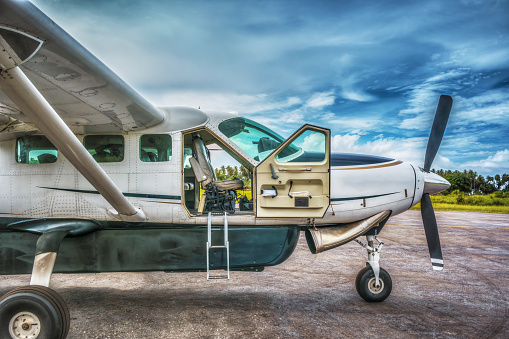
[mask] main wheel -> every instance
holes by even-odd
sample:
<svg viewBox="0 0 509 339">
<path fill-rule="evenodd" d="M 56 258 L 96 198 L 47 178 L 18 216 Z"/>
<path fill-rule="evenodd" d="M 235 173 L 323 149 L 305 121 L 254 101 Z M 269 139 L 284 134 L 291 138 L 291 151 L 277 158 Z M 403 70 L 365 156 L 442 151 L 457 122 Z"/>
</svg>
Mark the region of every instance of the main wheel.
<svg viewBox="0 0 509 339">
<path fill-rule="evenodd" d="M 379 279 L 379 286 L 376 286 L 376 278 L 371 266 L 367 266 L 362 269 L 357 275 L 355 284 L 358 294 L 364 299 L 369 302 L 380 302 L 386 299 L 390 294 L 392 290 L 392 280 L 389 274 L 382 268 L 380 268 Z"/>
<path fill-rule="evenodd" d="M 27 339 L 66 339 L 70 325 L 70 317 L 68 308 L 61 296 L 54 291 L 44 286 L 30 285 L 14 289 L 9 292 L 0 299 L 0 338 Z"/>
</svg>

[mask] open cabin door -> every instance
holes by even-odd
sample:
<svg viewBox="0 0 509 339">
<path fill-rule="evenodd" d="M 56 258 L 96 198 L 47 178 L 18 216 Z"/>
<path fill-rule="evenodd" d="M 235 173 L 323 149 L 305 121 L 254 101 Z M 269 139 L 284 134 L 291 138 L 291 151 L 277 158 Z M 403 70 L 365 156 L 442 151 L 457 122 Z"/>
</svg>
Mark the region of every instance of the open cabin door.
<svg viewBox="0 0 509 339">
<path fill-rule="evenodd" d="M 310 125 L 304 125 L 285 141 L 255 168 L 256 202 L 256 217 L 291 217 L 322 218 L 329 206 L 330 184 L 330 130 Z"/>
</svg>

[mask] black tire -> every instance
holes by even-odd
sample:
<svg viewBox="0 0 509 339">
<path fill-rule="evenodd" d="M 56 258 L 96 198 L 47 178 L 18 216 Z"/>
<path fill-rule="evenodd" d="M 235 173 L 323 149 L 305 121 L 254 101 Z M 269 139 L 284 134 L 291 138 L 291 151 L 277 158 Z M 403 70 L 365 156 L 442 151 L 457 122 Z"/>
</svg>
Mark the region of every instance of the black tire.
<svg viewBox="0 0 509 339">
<path fill-rule="evenodd" d="M 16 317 L 19 313 L 27 312 L 37 317 L 41 325 L 39 335 L 28 338 L 47 339 L 66 339 L 70 326 L 70 317 L 68 308 L 61 296 L 51 289 L 43 286 L 31 285 L 14 289 L 3 296 L 0 300 L 0 338 L 10 338 L 9 326 L 12 319 Z"/>
<path fill-rule="evenodd" d="M 392 290 L 392 280 L 389 274 L 382 268 L 380 268 L 379 280 L 381 281 L 379 289 L 375 287 L 375 276 L 371 266 L 368 266 L 359 271 L 355 283 L 358 294 L 365 300 L 369 302 L 380 302 L 386 299 L 390 294 Z"/>
</svg>

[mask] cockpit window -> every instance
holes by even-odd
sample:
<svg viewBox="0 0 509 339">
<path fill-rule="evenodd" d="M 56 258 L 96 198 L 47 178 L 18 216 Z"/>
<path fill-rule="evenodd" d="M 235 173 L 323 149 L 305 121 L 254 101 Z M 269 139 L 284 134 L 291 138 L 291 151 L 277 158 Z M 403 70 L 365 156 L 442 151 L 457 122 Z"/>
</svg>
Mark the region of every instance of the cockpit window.
<svg viewBox="0 0 509 339">
<path fill-rule="evenodd" d="M 219 124 L 219 130 L 239 147 L 256 161 L 261 161 L 266 158 L 269 154 L 281 144 L 285 139 L 275 132 L 268 128 L 260 124 L 245 118 L 239 117 L 224 121 Z M 284 157 L 289 156 L 301 150 L 293 145 L 291 145 L 280 153 L 280 157 Z"/>
</svg>

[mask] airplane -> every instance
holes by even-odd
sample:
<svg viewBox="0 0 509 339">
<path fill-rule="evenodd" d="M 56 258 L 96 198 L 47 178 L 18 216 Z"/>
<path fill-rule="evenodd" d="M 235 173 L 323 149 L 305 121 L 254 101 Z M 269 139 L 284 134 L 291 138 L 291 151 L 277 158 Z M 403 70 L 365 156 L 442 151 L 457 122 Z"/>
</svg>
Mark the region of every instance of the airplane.
<svg viewBox="0 0 509 339">
<path fill-rule="evenodd" d="M 135 91 L 29 1 L 0 0 L 0 172 L 2 192 L 0 196 L 0 275 L 31 274 L 30 284 L 10 291 L 0 299 L 0 338 L 66 338 L 70 324 L 69 310 L 61 296 L 49 287 L 52 273 L 132 272 L 137 271 L 206 272 L 207 279 L 230 278 L 230 271 L 262 271 L 265 267 L 279 265 L 291 256 L 302 230 L 312 253 L 317 254 L 355 241 L 367 250 L 368 259 L 355 280 L 356 291 L 365 301 L 378 302 L 385 300 L 392 291 L 392 278 L 379 264 L 383 243 L 378 237 L 390 217 L 406 211 L 419 202 L 433 270 L 444 269 L 437 224 L 429 196 L 449 188 L 450 184 L 430 170 L 444 134 L 452 106 L 452 97 L 445 95 L 440 96 L 422 167 L 385 157 L 331 152 L 329 129 L 307 124 L 285 139 L 268 127 L 235 114 L 184 107 L 155 107 Z M 252 174 L 252 185 L 247 194 L 242 179 L 217 180 L 211 162 L 210 149 L 222 149 Z"/>
</svg>

